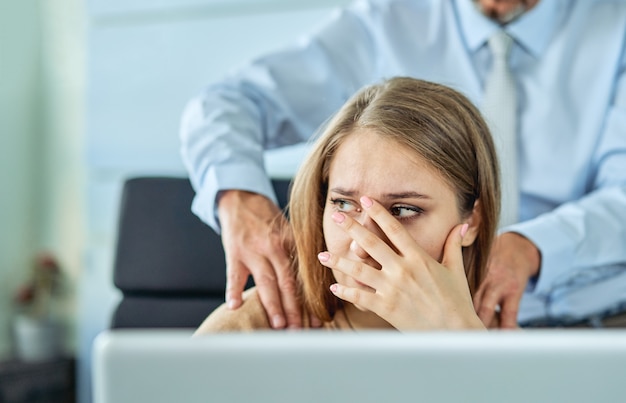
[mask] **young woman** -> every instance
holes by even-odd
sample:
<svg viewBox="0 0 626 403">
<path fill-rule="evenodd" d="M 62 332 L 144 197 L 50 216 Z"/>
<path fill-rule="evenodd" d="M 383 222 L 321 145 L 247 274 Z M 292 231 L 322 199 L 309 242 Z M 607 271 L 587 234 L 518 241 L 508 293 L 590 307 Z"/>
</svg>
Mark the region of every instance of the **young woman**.
<svg viewBox="0 0 626 403">
<path fill-rule="evenodd" d="M 290 251 L 300 287 L 299 292 L 305 318 L 318 317 L 326 329 L 372 329 L 393 328 L 403 331 L 423 329 L 484 329 L 473 307 L 472 296 L 485 275 L 486 261 L 495 232 L 499 210 L 500 192 L 495 151 L 489 131 L 478 110 L 461 94 L 444 86 L 410 78 L 398 77 L 364 89 L 349 100 L 323 130 L 295 178 L 291 192 L 289 212 L 295 247 Z M 246 293 L 244 305 L 238 311 L 219 306 L 201 325 L 196 334 L 223 331 L 240 331 L 271 328 L 254 287 Z"/>
</svg>

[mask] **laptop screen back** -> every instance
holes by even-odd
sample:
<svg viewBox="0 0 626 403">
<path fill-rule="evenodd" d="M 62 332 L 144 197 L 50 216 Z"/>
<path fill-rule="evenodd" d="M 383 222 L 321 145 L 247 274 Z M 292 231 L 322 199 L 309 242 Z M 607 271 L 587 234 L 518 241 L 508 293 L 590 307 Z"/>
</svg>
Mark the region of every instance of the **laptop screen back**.
<svg viewBox="0 0 626 403">
<path fill-rule="evenodd" d="M 471 332 L 433 332 L 402 334 L 393 332 L 333 333 L 312 331 L 304 332 L 268 332 L 241 334 L 222 334 L 192 339 L 186 331 L 112 331 L 101 334 L 94 345 L 94 403 L 159 402 L 377 402 L 558 402 L 626 401 L 626 331 L 554 330 Z"/>
</svg>

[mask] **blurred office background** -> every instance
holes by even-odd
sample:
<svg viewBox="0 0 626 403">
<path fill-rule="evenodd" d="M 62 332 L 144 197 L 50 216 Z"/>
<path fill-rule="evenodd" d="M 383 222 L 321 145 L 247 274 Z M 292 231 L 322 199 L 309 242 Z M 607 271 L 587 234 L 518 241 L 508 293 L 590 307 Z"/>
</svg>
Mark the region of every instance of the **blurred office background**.
<svg viewBox="0 0 626 403">
<path fill-rule="evenodd" d="M 121 185 L 126 177 L 141 175 L 186 175 L 179 156 L 178 125 L 184 102 L 201 88 L 251 57 L 291 41 L 299 34 L 311 29 L 338 4 L 347 4 L 345 0 L 0 0 L 0 361 L 15 359 L 13 325 L 16 313 L 15 294 L 30 277 L 35 256 L 46 250 L 58 261 L 64 285 L 54 305 L 66 331 L 61 345 L 65 354 L 76 359 L 78 402 L 91 402 L 89 377 L 91 344 L 95 336 L 109 325 L 110 315 L 119 297 L 111 279 L 117 214 Z M 268 157 L 269 170 L 278 177 L 294 167 L 279 153 Z"/>
</svg>

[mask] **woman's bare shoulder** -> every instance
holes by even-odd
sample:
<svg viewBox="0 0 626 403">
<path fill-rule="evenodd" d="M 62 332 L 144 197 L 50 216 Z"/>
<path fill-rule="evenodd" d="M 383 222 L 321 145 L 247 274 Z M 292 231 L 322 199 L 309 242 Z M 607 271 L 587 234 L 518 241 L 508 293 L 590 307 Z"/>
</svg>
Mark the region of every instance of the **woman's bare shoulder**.
<svg viewBox="0 0 626 403">
<path fill-rule="evenodd" d="M 235 310 L 229 309 L 225 303 L 216 308 L 203 322 L 195 332 L 194 336 L 205 334 L 224 332 L 249 331 L 271 329 L 265 312 L 260 301 L 256 288 L 254 287 L 244 292 L 242 306 Z"/>
</svg>

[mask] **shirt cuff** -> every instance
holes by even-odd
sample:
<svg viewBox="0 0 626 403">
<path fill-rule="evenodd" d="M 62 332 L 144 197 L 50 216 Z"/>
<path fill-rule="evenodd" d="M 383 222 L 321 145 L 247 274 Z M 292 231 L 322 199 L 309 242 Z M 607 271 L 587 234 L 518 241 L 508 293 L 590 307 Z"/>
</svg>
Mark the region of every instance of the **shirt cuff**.
<svg viewBox="0 0 626 403">
<path fill-rule="evenodd" d="M 219 234 L 221 230 L 217 212 L 217 200 L 219 192 L 233 189 L 252 192 L 260 194 L 277 203 L 277 199 L 271 181 L 264 171 L 259 169 L 253 165 L 247 164 L 222 166 L 211 169 L 207 174 L 201 188 L 196 190 L 196 194 L 193 200 L 191 208 L 193 213 L 215 230 Z"/>
<path fill-rule="evenodd" d="M 511 225 L 503 229 L 503 232 L 515 232 L 525 237 L 535 244 L 541 255 L 541 263 L 538 277 L 530 280 L 526 291 L 540 295 L 547 296 L 560 279 L 564 278 L 573 266 L 573 258 L 575 250 L 575 244 L 572 240 L 571 230 L 556 217 L 549 215 L 544 215 L 528 221 Z"/>
</svg>

